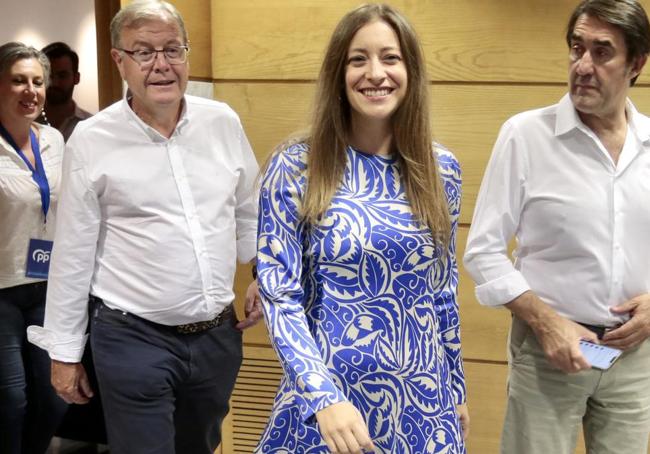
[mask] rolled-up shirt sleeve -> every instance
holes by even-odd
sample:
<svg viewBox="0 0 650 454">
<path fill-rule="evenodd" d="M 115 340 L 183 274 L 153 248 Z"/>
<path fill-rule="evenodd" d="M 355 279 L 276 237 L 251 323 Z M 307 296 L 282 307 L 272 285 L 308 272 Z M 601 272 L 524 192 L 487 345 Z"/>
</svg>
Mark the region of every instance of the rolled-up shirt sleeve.
<svg viewBox="0 0 650 454">
<path fill-rule="evenodd" d="M 510 122 L 506 122 L 500 132 L 496 142 L 481 185 L 468 237 L 464 258 L 464 265 L 476 284 L 475 290 L 477 299 L 484 306 L 499 306 L 511 301 L 530 288 L 524 276 L 517 270 L 508 254 L 508 244 L 517 231 L 524 202 L 527 168 L 527 163 L 524 146 L 518 139 L 516 128 Z"/>
<path fill-rule="evenodd" d="M 97 195 L 90 185 L 80 145 L 76 142 L 74 133 L 64 154 L 61 194 L 58 208 L 56 229 L 49 273 L 44 326 L 29 326 L 27 332 L 29 341 L 48 351 L 52 359 L 67 362 L 77 362 L 81 361 L 87 336 L 89 290 L 95 266 L 95 257 L 100 225 L 101 214 Z"/>
</svg>

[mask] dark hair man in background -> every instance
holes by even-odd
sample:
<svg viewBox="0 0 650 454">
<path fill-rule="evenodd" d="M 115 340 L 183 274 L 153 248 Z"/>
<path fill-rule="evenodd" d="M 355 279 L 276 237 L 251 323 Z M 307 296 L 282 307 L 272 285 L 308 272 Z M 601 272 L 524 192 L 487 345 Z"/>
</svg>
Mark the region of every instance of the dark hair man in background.
<svg viewBox="0 0 650 454">
<path fill-rule="evenodd" d="M 47 89 L 45 106 L 44 110 L 46 119 L 50 124 L 61 132 L 66 142 L 79 121 L 89 118 L 91 114 L 78 106 L 73 99 L 74 86 L 80 82 L 79 63 L 78 54 L 63 42 L 55 42 L 45 46 L 42 50 L 50 61 L 51 69 L 50 83 Z"/>
</svg>

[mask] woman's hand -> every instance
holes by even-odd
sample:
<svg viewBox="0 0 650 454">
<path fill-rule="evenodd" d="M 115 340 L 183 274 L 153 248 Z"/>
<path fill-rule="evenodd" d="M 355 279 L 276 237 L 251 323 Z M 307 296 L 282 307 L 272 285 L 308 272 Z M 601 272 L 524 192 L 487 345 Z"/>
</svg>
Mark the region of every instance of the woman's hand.
<svg viewBox="0 0 650 454">
<path fill-rule="evenodd" d="M 466 403 L 455 406 L 459 418 L 463 434 L 463 439 L 466 441 L 470 430 L 470 420 L 468 407 Z"/>
<path fill-rule="evenodd" d="M 365 422 L 359 411 L 349 402 L 340 402 L 331 405 L 317 412 L 315 416 L 319 426 L 320 432 L 330 451 L 334 454 L 362 454 L 362 450 L 369 451 L 375 450 Z"/>
</svg>

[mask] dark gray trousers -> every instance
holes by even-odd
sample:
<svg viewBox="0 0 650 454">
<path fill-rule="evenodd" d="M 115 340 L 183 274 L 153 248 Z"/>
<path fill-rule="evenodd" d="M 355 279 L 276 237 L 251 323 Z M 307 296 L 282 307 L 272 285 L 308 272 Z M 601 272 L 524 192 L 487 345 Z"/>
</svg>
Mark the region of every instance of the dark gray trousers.
<svg viewBox="0 0 650 454">
<path fill-rule="evenodd" d="M 133 315 L 110 309 L 99 302 L 92 312 L 91 344 L 94 356 L 94 362 L 104 407 L 108 438 L 111 454 L 211 454 L 221 442 L 220 426 L 229 409 L 229 400 L 242 359 L 242 345 L 241 332 L 234 327 L 236 319 L 225 321 L 222 325 L 196 334 L 178 334 L 174 328 L 153 323 Z"/>
</svg>

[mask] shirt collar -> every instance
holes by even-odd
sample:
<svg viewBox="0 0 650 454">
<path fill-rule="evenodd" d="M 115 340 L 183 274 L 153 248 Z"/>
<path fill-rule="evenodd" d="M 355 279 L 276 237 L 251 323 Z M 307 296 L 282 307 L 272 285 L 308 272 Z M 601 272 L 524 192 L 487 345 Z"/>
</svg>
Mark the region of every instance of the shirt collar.
<svg viewBox="0 0 650 454">
<path fill-rule="evenodd" d="M 555 135 L 558 136 L 562 135 L 574 129 L 580 129 L 585 126 L 580 119 L 567 92 L 561 99 L 557 105 L 556 114 Z"/>
<path fill-rule="evenodd" d="M 130 104 L 131 97 L 127 91 L 123 99 L 123 108 L 127 117 L 131 122 L 136 124 L 153 142 L 166 142 L 168 139 L 142 120 L 133 110 Z M 184 95 L 182 103 L 181 113 L 175 129 L 172 135 L 172 137 L 182 134 L 188 122 L 187 102 Z"/>
<path fill-rule="evenodd" d="M 51 143 L 49 134 L 47 129 L 45 125 L 40 124 L 36 122 L 31 123 L 38 129 L 39 134 L 39 144 L 41 152 L 45 149 L 49 147 Z"/>
<path fill-rule="evenodd" d="M 633 104 L 628 98 L 626 108 L 628 123 L 631 129 L 634 133 L 639 141 L 643 143 L 650 141 L 650 118 L 647 117 L 639 113 Z"/>
<path fill-rule="evenodd" d="M 588 127 L 582 122 L 567 92 L 557 104 L 555 130 L 555 135 L 560 136 L 574 129 L 579 129 L 583 131 L 590 131 Z M 628 125 L 641 142 L 645 142 L 650 140 L 650 118 L 644 116 L 639 113 L 629 98 L 626 101 L 626 114 L 628 121 Z"/>
</svg>

